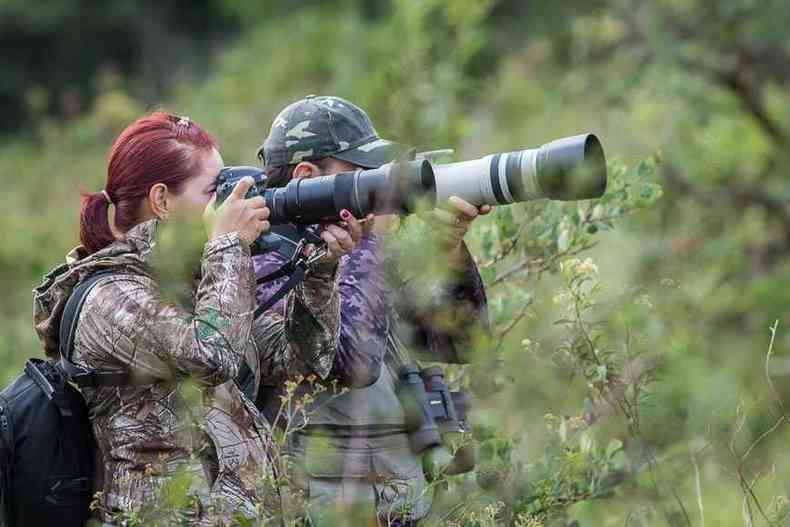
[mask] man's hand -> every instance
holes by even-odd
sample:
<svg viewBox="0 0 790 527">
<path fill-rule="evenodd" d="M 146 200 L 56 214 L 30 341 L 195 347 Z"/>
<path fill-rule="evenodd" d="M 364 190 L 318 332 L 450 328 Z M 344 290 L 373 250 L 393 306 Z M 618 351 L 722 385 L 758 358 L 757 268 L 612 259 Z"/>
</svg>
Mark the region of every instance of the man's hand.
<svg viewBox="0 0 790 527">
<path fill-rule="evenodd" d="M 375 216 L 374 220 L 367 225 L 369 225 L 368 229 L 378 235 L 388 235 L 395 231 L 399 223 L 400 219 L 396 214 L 387 214 L 385 215 L 381 215 Z"/>
<path fill-rule="evenodd" d="M 324 225 L 320 235 L 327 245 L 327 254 L 319 261 L 323 263 L 333 263 L 338 261 L 343 255 L 351 253 L 359 242 L 363 234 L 363 223 L 373 220 L 371 214 L 364 220 L 357 220 L 350 211 L 343 209 L 340 214 L 343 222 L 339 224 L 328 224 Z M 311 252 L 314 248 L 310 247 L 307 252 Z"/>
<path fill-rule="evenodd" d="M 491 210 L 490 204 L 477 207 L 456 196 L 451 196 L 443 207 L 436 209 L 430 213 L 434 221 L 428 221 L 436 230 L 437 237 L 442 248 L 448 252 L 452 262 L 458 262 L 463 257 L 462 248 L 463 239 L 473 222 L 478 216 L 488 214 Z"/>
</svg>

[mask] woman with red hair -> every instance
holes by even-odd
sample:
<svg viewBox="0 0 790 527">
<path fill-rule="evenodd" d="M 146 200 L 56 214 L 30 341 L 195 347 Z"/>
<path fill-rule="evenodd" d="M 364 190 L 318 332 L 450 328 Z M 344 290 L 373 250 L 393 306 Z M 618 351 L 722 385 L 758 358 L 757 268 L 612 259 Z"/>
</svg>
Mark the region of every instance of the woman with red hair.
<svg viewBox="0 0 790 527">
<path fill-rule="evenodd" d="M 249 246 L 268 226 L 268 211 L 262 197 L 244 199 L 253 179 L 244 180 L 218 209 L 212 206 L 216 177 L 223 164 L 214 139 L 190 119 L 159 112 L 141 118 L 122 132 L 110 150 L 107 179 L 103 190 L 83 197 L 80 226 L 81 245 L 69 254 L 66 264 L 55 268 L 34 292 L 34 320 L 48 356 L 58 358 L 59 321 L 73 288 L 88 276 L 104 272 L 85 298 L 74 334 L 72 360 L 78 367 L 101 372 L 117 372 L 124 382 L 82 388 L 98 447 L 97 481 L 103 482 L 97 505 L 105 524 L 116 525 L 134 516 L 144 523 L 209 525 L 235 523 L 235 518 L 277 514 L 278 493 L 265 490 L 272 471 L 267 455 L 271 431 L 234 381 L 244 361 L 258 380 L 301 373 L 326 378 L 333 361 L 339 325 L 339 303 L 335 279 L 338 257 L 352 250 L 361 233 L 360 225 L 351 217 L 346 230 L 331 224 L 322 235 L 331 250 L 310 269 L 307 278 L 288 296 L 288 318 L 267 313 L 255 320 L 254 275 Z M 151 260 L 165 250 L 156 240 L 161 225 L 199 218 L 203 214 L 209 238 L 204 247 L 198 281 L 189 310 L 164 299 Z M 160 497 L 177 473 L 179 489 L 186 484 L 188 496 L 163 518 Z M 188 378 L 201 388 L 202 406 L 198 416 L 192 415 L 178 389 Z"/>
</svg>

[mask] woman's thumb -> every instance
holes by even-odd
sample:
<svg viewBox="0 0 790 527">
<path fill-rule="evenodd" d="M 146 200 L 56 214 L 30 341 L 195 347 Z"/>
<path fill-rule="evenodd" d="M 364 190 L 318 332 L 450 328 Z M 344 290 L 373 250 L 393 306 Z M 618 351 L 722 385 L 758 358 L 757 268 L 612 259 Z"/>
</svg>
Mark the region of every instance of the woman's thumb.
<svg viewBox="0 0 790 527">
<path fill-rule="evenodd" d="M 237 184 L 229 197 L 237 200 L 244 199 L 247 193 L 251 187 L 255 184 L 255 180 L 252 177 L 248 176 L 241 179 Z"/>
</svg>

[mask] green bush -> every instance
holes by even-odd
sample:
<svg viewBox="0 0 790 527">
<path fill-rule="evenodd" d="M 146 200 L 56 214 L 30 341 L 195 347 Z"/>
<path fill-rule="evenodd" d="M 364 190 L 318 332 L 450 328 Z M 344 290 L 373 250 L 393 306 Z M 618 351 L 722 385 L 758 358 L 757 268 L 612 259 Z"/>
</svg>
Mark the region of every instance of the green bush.
<svg viewBox="0 0 790 527">
<path fill-rule="evenodd" d="M 600 203 L 565 204 L 534 202 L 499 208 L 476 224 L 468 239 L 486 282 L 493 325 L 493 340 L 482 339 L 473 365 L 451 368 L 452 376 L 478 394 L 474 419 L 482 459 L 475 474 L 450 478 L 436 511 L 446 524 L 467 525 L 705 525 L 782 525 L 787 523 L 790 468 L 780 451 L 786 439 L 783 357 L 790 343 L 788 301 L 790 237 L 790 193 L 784 169 L 790 159 L 789 10 L 780 2 L 669 0 L 648 3 L 623 0 L 535 5 L 512 1 L 315 2 L 294 10 L 278 2 L 223 2 L 221 8 L 241 21 L 235 37 L 203 64 L 206 76 L 173 75 L 163 102 L 112 78 L 100 84 L 90 110 L 68 123 L 43 117 L 26 138 L 8 139 L 1 145 L 6 233 L 0 246 L 0 284 L 4 291 L 0 322 L 0 355 L 6 382 L 17 374 L 26 356 L 40 353 L 30 322 L 30 289 L 76 242 L 78 189 L 100 190 L 105 176 L 105 156 L 113 137 L 135 116 L 160 106 L 201 123 L 219 138 L 226 163 L 251 164 L 274 115 L 283 105 L 309 93 L 338 94 L 368 109 L 381 134 L 426 149 L 454 147 L 459 159 L 534 145 L 589 129 L 600 135 L 609 157 L 610 190 Z M 418 244 L 425 225 L 409 221 L 404 242 Z M 36 86 L 29 85 L 31 102 L 37 100 Z"/>
</svg>

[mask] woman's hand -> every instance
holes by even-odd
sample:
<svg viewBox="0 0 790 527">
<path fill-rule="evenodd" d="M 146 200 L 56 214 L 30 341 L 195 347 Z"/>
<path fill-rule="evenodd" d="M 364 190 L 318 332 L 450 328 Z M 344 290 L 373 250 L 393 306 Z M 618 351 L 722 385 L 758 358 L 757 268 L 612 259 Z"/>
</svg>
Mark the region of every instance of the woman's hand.
<svg viewBox="0 0 790 527">
<path fill-rule="evenodd" d="M 242 240 L 249 245 L 257 239 L 262 233 L 270 228 L 270 223 L 266 221 L 269 216 L 270 210 L 266 206 L 264 198 L 259 195 L 245 200 L 246 193 L 255 183 L 253 178 L 245 176 L 236 186 L 232 192 L 218 208 L 214 208 L 215 198 L 208 204 L 204 213 L 204 219 L 210 239 L 214 239 L 228 233 L 237 232 Z"/>
<path fill-rule="evenodd" d="M 351 253 L 358 244 L 364 233 L 363 224 L 368 223 L 374 219 L 372 214 L 363 220 L 357 220 L 348 210 L 343 209 L 340 215 L 345 225 L 335 224 L 326 224 L 323 229 L 320 235 L 327 245 L 327 255 L 322 258 L 319 262 L 326 263 L 333 263 L 338 261 L 343 255 Z"/>
</svg>

